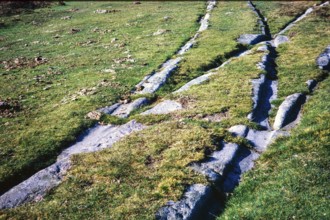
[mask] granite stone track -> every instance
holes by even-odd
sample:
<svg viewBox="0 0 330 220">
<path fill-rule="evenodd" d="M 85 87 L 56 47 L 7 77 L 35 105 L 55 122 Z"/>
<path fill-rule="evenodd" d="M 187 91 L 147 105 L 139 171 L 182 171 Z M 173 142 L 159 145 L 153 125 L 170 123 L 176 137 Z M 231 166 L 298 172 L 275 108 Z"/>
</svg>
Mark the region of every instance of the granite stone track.
<svg viewBox="0 0 330 220">
<path fill-rule="evenodd" d="M 223 209 L 228 193 L 233 192 L 234 188 L 239 184 L 242 174 L 253 168 L 255 161 L 278 136 L 289 135 L 289 130 L 293 128 L 299 120 L 301 109 L 308 98 L 305 94 L 292 94 L 285 99 L 279 108 L 273 126 L 269 122 L 269 113 L 272 108 L 271 101 L 277 98 L 277 79 L 276 62 L 277 54 L 276 47 L 290 40 L 283 34 L 317 7 L 321 7 L 329 3 L 328 2 L 313 6 L 304 13 L 285 26 L 278 34 L 271 36 L 266 19 L 250 0 L 248 4 L 258 17 L 261 34 L 257 35 L 251 34 L 245 34 L 236 40 L 255 45 L 264 54 L 258 66 L 266 74 L 261 74 L 260 78 L 252 80 L 252 93 L 253 107 L 247 119 L 259 124 L 262 129 L 256 130 L 244 125 L 235 125 L 227 130 L 234 136 L 238 136 L 246 139 L 251 147 L 240 145 L 236 143 L 221 142 L 216 150 L 207 158 L 190 164 L 191 169 L 205 176 L 210 184 L 208 185 L 194 184 L 188 187 L 178 202 L 170 201 L 158 210 L 155 215 L 157 219 L 215 219 Z M 40 171 L 0 196 L 0 209 L 11 208 L 30 201 L 38 201 L 52 189 L 60 184 L 71 165 L 70 158 L 72 154 L 95 152 L 110 147 L 115 143 L 133 132 L 138 132 L 148 127 L 133 120 L 125 124 L 116 126 L 112 125 L 96 125 L 83 133 L 78 139 L 76 143 L 63 151 L 58 157 L 54 164 Z M 151 94 L 159 89 L 181 61 L 185 53 L 195 44 L 200 32 L 207 29 L 211 12 L 215 6 L 215 1 L 209 1 L 207 4 L 206 15 L 202 18 L 200 27 L 196 34 L 176 53 L 175 57 L 165 62 L 158 71 L 145 77 L 134 89 L 133 94 Z M 127 118 L 132 111 L 144 105 L 150 104 L 147 98 L 142 97 L 126 104 L 117 103 L 98 110 L 101 112 L 123 118 Z M 210 70 L 203 75 L 189 82 L 174 93 L 178 93 L 188 90 L 191 86 L 200 84 L 208 80 L 221 68 L 229 63 L 235 58 L 249 55 L 253 49 L 241 51 L 235 54 L 219 67 Z M 169 100 L 165 100 L 142 114 L 166 114 L 183 108 L 182 104 Z M 329 72 L 330 56 L 330 44 L 316 59 L 318 67 Z M 319 82 L 310 79 L 307 83 L 308 91 L 313 92 Z"/>
</svg>

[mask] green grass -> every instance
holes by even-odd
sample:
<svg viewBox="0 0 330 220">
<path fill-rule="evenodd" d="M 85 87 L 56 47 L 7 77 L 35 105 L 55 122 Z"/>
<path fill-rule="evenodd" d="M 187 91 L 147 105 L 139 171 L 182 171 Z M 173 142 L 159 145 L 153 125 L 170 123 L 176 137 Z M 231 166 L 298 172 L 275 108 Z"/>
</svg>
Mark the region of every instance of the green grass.
<svg viewBox="0 0 330 220">
<path fill-rule="evenodd" d="M 27 219 L 44 218 L 59 219 L 154 219 L 155 212 L 169 200 L 178 201 L 187 185 L 196 183 L 208 184 L 205 178 L 189 169 L 189 164 L 204 158 L 218 146 L 218 141 L 223 139 L 246 145 L 246 140 L 229 136 L 226 129 L 233 125 L 244 124 L 258 128 L 246 118 L 252 107 L 251 93 L 252 89 L 251 79 L 258 77 L 261 72 L 256 65 L 264 54 L 254 50 L 250 55 L 235 59 L 206 82 L 180 94 L 168 94 L 193 77 L 203 74 L 205 70 L 224 61 L 227 54 L 239 47 L 235 40 L 242 33 L 255 33 L 258 29 L 255 15 L 245 2 L 220 2 L 212 13 L 210 29 L 202 33 L 196 46 L 186 54 L 185 59 L 164 88 L 155 95 L 148 97 L 157 102 L 170 98 L 184 104 L 184 110 L 165 115 L 143 116 L 138 114 L 151 106 L 134 111 L 130 118 L 149 125 L 147 129 L 133 134 L 117 143 L 112 148 L 99 152 L 72 156 L 73 165 L 62 183 L 40 202 L 27 204 L 13 209 L 0 211 L 0 219 Z M 94 54 L 97 50 L 85 49 L 83 60 L 75 62 L 74 56 L 57 65 L 63 66 L 75 63 L 83 63 L 89 58 L 104 59 L 104 65 L 81 66 L 66 76 L 66 83 L 71 86 L 67 91 L 61 88 L 42 91 L 45 98 L 63 92 L 56 101 L 41 102 L 44 107 L 34 111 L 24 111 L 14 118 L 1 119 L 3 123 L 12 120 L 25 120 L 22 130 L 30 126 L 20 137 L 16 137 L 18 126 L 11 128 L 12 139 L 3 135 L 6 140 L 19 140 L 30 149 L 15 148 L 12 161 L 16 170 L 18 165 L 14 164 L 16 158 L 24 159 L 28 152 L 42 154 L 59 149 L 58 140 L 72 140 L 82 127 L 94 122 L 82 119 L 87 112 L 117 99 L 128 92 L 139 80 L 177 50 L 180 45 L 193 34 L 198 27 L 196 19 L 203 11 L 204 3 L 196 2 L 186 10 L 182 10 L 183 2 L 171 2 L 165 3 L 141 2 L 145 9 L 139 8 L 135 9 L 136 5 L 125 3 L 103 3 L 86 7 L 85 13 L 90 13 L 101 5 L 114 4 L 112 8 L 124 8 L 132 13 L 126 15 L 130 21 L 120 20 L 120 12 L 108 16 L 118 16 L 118 26 L 112 34 L 123 28 L 129 40 L 116 37 L 127 44 L 136 62 L 117 67 L 114 80 L 109 76 L 110 88 L 101 87 L 96 94 L 83 97 L 65 104 L 59 104 L 63 97 L 68 97 L 86 86 L 91 87 L 105 76 L 98 78 L 83 71 L 85 67 L 96 72 L 109 67 L 109 60 L 120 58 L 126 49 L 111 53 Z M 328 153 L 329 141 L 329 78 L 321 85 L 305 106 L 303 120 L 290 137 L 278 139 L 262 157 L 254 170 L 244 175 L 243 181 L 233 194 L 221 218 L 228 219 L 286 219 L 290 218 L 305 219 L 323 219 L 329 216 L 327 203 L 329 171 Z M 279 103 L 285 96 L 295 92 L 306 92 L 304 81 L 311 78 L 318 78 L 323 74 L 315 66 L 315 58 L 324 49 L 328 33 L 326 18 L 318 11 L 295 27 L 290 33 L 291 41 L 279 47 L 278 69 L 279 83 Z M 11 87 L 22 81 L 21 70 L 0 77 L 14 77 Z M 108 123 L 121 124 L 127 121 L 108 116 L 102 116 L 101 121 Z M 173 30 L 159 37 L 145 36 L 161 28 Z M 210 122 L 204 119 L 216 115 L 221 118 L 220 122 Z M 133 28 L 126 28 L 126 22 L 139 26 L 144 34 Z M 170 13 L 172 18 L 166 26 L 161 19 Z M 133 20 L 140 13 L 145 15 L 136 25 Z M 41 93 L 39 100 L 27 99 L 33 106 L 40 103 Z M 42 68 L 48 64 L 28 70 L 27 75 Z M 3 160 L 11 155 L 10 147 L 6 149 Z M 55 13 L 61 13 L 67 8 L 55 8 Z M 186 24 L 178 24 L 175 20 L 181 18 Z M 283 7 L 270 2 L 271 7 Z M 93 19 L 100 19 L 101 15 L 93 15 Z M 38 117 L 23 119 L 33 114 Z M 111 40 L 114 36 L 110 35 L 105 41 Z M 172 46 L 165 45 L 170 40 Z M 82 49 L 75 48 L 77 54 Z M 30 158 L 25 164 L 31 163 Z M 145 67 L 144 62 L 150 63 Z"/>
<path fill-rule="evenodd" d="M 0 80 L 1 84 L 0 92 L 2 100 L 9 98 L 19 101 L 23 109 L 11 118 L 0 118 L 0 184 L 4 187 L 12 181 L 23 179 L 31 173 L 51 162 L 63 147 L 72 142 L 82 129 L 90 126 L 93 122 L 83 118 L 87 113 L 99 107 L 111 104 L 130 91 L 144 76 L 154 70 L 177 50 L 198 28 L 197 18 L 204 12 L 205 6 L 203 2 L 191 2 L 186 10 L 180 10 L 188 4 L 184 2 L 144 2 L 140 5 L 136 5 L 131 2 L 69 2 L 64 6 L 59 6 L 36 10 L 35 12 L 2 18 L 6 26 L 1 30 L 0 55 L 0 60 L 6 61 L 19 57 L 25 57 L 31 60 L 40 55 L 49 61 L 33 68 L 25 66 L 7 71 L 4 65 L 0 66 L 1 70 Z M 118 12 L 105 14 L 94 14 L 95 9 L 119 10 Z M 128 61 L 120 63 L 114 61 L 129 55 L 136 61 L 133 63 Z M 158 36 L 151 35 L 159 29 L 167 29 L 171 32 Z M 62 74 L 47 74 L 49 67 Z M 73 34 L 69 33 L 72 28 L 80 29 L 80 32 Z M 60 20 L 65 15 L 73 16 L 70 20 Z M 116 73 L 105 73 L 103 69 L 113 69 Z M 79 95 L 82 89 L 89 91 L 86 95 Z M 67 12 L 72 8 L 80 8 L 75 12 Z M 172 18 L 164 22 L 164 16 Z M 36 76 L 40 76 L 41 81 L 35 80 Z M 89 41 L 95 42 L 90 44 L 85 43 Z M 61 37 L 55 39 L 56 34 Z M 111 42 L 113 38 L 118 40 Z M 49 89 L 43 90 L 50 85 Z"/>
<path fill-rule="evenodd" d="M 330 189 L 328 182 L 330 176 L 329 169 L 330 117 L 330 98 L 329 94 L 330 82 L 329 78 L 322 82 L 303 108 L 303 117 L 301 123 L 292 132 L 290 137 L 278 139 L 259 159 L 255 168 L 243 176 L 243 181 L 233 194 L 224 213 L 219 219 L 328 219 L 330 215 L 328 197 Z M 328 22 L 322 15 L 323 10 L 328 12 L 330 8 L 325 8 L 315 12 L 292 29 L 289 33 L 296 33 L 289 44 L 282 45 L 279 49 L 280 58 L 278 59 L 279 93 L 280 99 L 295 92 L 307 92 L 305 83 L 306 79 L 318 79 L 323 73 L 316 67 L 315 58 L 325 49 L 329 33 Z"/>
<path fill-rule="evenodd" d="M 309 93 L 306 83 L 307 80 L 314 79 L 318 81 L 323 79 L 324 74 L 316 65 L 315 61 L 321 52 L 326 48 L 329 43 L 328 39 L 330 35 L 330 28 L 328 28 L 328 24 L 329 20 L 327 16 L 330 16 L 329 7 L 325 7 L 316 10 L 303 20 L 299 22 L 285 34 L 290 36 L 290 42 L 282 45 L 277 49 L 279 56 L 277 59 L 278 71 L 278 100 L 273 101 L 276 107 L 285 99 L 285 97 L 294 93 Z M 273 121 L 277 108 L 274 108 L 271 114 Z"/>
<path fill-rule="evenodd" d="M 208 29 L 200 34 L 199 38 L 197 38 L 197 44 L 190 50 L 186 54 L 183 61 L 179 65 L 178 69 L 168 81 L 168 84 L 161 89 L 158 93 L 163 94 L 168 91 L 172 91 L 179 88 L 192 79 L 200 75 L 204 74 L 206 70 L 219 66 L 231 56 L 233 52 L 243 49 L 244 47 L 236 42 L 236 40 L 241 34 L 250 33 L 258 33 L 259 28 L 256 24 L 257 20 L 256 16 L 248 6 L 247 2 L 227 2 L 219 1 L 211 14 L 210 21 L 210 25 Z M 243 20 L 244 18 L 244 22 L 240 22 Z"/>
<path fill-rule="evenodd" d="M 243 58 L 236 59 L 231 63 L 220 69 L 217 74 L 212 76 L 210 80 L 201 85 L 194 86 L 184 92 L 173 95 L 168 95 L 173 99 L 177 99 L 187 103 L 187 109 L 180 112 L 181 117 L 193 118 L 199 115 L 204 115 L 202 116 L 224 113 L 226 114 L 221 122 L 221 126 L 229 128 L 229 126 L 241 123 L 248 124 L 250 123 L 247 118 L 252 106 L 251 91 L 252 86 L 251 79 L 258 78 L 261 72 L 256 66 L 263 54 L 258 52 L 253 52 L 255 53 Z"/>
<path fill-rule="evenodd" d="M 187 167 L 188 163 L 204 158 L 204 148 L 216 149 L 209 135 L 209 130 L 195 125 L 171 122 L 149 128 L 118 143 L 110 149 L 97 153 L 73 156 L 73 168 L 67 176 L 65 182 L 42 202 L 25 206 L 17 209 L 12 210 L 8 213 L 4 213 L 3 217 L 18 217 L 28 219 L 39 217 L 44 218 L 48 217 L 66 219 L 78 218 L 89 219 L 153 219 L 157 209 L 169 200 L 178 200 L 185 186 L 196 182 L 205 183 L 204 177 L 195 174 Z"/>
<path fill-rule="evenodd" d="M 319 88 L 311 98 L 304 108 L 303 113 L 303 118 L 299 126 L 293 130 L 291 136 L 279 140 L 268 149 L 257 162 L 256 167 L 245 175 L 239 186 L 234 192 L 223 214 L 219 219 L 328 219 L 330 207 L 328 200 L 330 190 L 328 182 L 330 175 L 329 170 L 330 116 L 330 96 L 329 98 L 330 78 L 322 82 Z"/>
<path fill-rule="evenodd" d="M 73 167 L 66 176 L 66 180 L 40 203 L 30 204 L 2 212 L 4 218 L 14 217 L 27 218 L 44 218 L 48 217 L 68 219 L 81 218 L 141 219 L 153 219 L 155 212 L 169 200 L 177 201 L 180 197 L 186 186 L 196 183 L 208 184 L 203 176 L 194 172 L 188 166 L 191 162 L 198 161 L 217 148 L 219 139 L 233 140 L 230 135 L 227 136 L 225 129 L 230 125 L 229 121 L 238 122 L 233 118 L 247 122 L 246 116 L 250 109 L 252 104 L 250 96 L 251 86 L 250 79 L 258 76 L 257 62 L 261 59 L 262 53 L 254 53 L 248 57 L 236 59 L 219 72 L 210 82 L 188 91 L 182 96 L 186 99 L 194 100 L 193 105 L 183 112 L 170 114 L 166 116 L 161 115 L 148 118 L 136 115 L 132 117 L 152 126 L 144 131 L 132 135 L 115 144 L 112 148 L 97 153 L 77 155 L 73 157 Z M 228 123 L 209 123 L 192 116 L 199 113 L 212 114 L 220 111 L 224 107 L 229 108 Z M 230 94 L 221 95 L 225 92 Z"/>
<path fill-rule="evenodd" d="M 299 15 L 303 14 L 308 8 L 319 2 L 320 1 L 253 1 L 253 2 L 263 15 L 263 16 L 267 18 L 267 22 L 269 26 L 272 35 L 278 33 L 282 29 L 290 22 L 294 19 Z"/>
</svg>

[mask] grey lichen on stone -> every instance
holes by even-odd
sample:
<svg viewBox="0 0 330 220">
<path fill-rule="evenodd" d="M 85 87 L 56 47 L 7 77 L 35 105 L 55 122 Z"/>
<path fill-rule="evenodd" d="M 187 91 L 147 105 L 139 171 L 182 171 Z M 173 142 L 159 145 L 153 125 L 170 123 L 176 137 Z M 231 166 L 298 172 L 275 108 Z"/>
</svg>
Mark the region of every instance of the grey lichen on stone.
<svg viewBox="0 0 330 220">
<path fill-rule="evenodd" d="M 122 118 L 127 118 L 133 110 L 135 110 L 139 108 L 144 105 L 148 104 L 149 102 L 149 100 L 147 98 L 143 97 L 138 99 L 137 99 L 130 103 L 120 105 L 120 106 L 111 113 L 111 115 L 116 116 Z"/>
<path fill-rule="evenodd" d="M 107 106 L 103 108 L 98 109 L 99 112 L 106 114 L 110 114 L 118 108 L 121 104 L 120 103 L 116 103 L 110 106 Z"/>
<path fill-rule="evenodd" d="M 0 209 L 15 207 L 26 202 L 37 201 L 41 200 L 50 190 L 61 183 L 65 174 L 70 167 L 70 156 L 75 154 L 93 152 L 108 148 L 121 139 L 135 131 L 139 131 L 147 127 L 133 120 L 121 126 L 111 126 L 113 125 L 104 126 L 98 125 L 90 129 L 79 137 L 76 143 L 62 152 L 58 157 L 56 163 L 40 171 L 21 183 L 14 187 L 4 194 L 0 196 Z"/>
<path fill-rule="evenodd" d="M 313 92 L 315 88 L 317 85 L 317 81 L 312 79 L 307 81 L 306 80 L 307 87 L 310 92 Z"/>
<path fill-rule="evenodd" d="M 142 89 L 139 91 L 135 91 L 136 94 L 148 94 L 156 92 L 166 81 L 168 77 L 169 77 L 171 72 L 177 68 L 177 66 L 182 59 L 182 57 L 178 57 L 178 58 L 171 59 L 166 62 L 162 65 L 161 70 L 155 73 L 142 83 L 140 86 Z"/>
<path fill-rule="evenodd" d="M 60 184 L 62 180 L 64 175 L 70 167 L 70 162 L 67 158 L 54 164 L 40 171 L 18 185 L 14 187 L 10 190 L 4 194 L 0 196 L 0 209 L 11 208 L 15 207 L 23 203 L 34 201 L 38 201 L 42 199 L 50 190 Z"/>
<path fill-rule="evenodd" d="M 235 125 L 237 126 L 233 126 L 228 130 L 232 135 L 241 137 L 246 139 L 253 146 L 256 151 L 261 152 L 265 151 L 267 147 L 271 142 L 276 132 L 277 131 L 260 130 L 262 131 L 251 129 L 244 125 Z"/>
<path fill-rule="evenodd" d="M 330 71 L 330 45 L 328 45 L 326 49 L 320 54 L 316 61 L 316 62 L 320 69 L 326 70 Z"/>
<path fill-rule="evenodd" d="M 267 40 L 267 37 L 265 35 L 261 34 L 243 34 L 237 39 L 238 43 L 239 43 L 247 45 L 254 45 L 266 40 Z"/>
<path fill-rule="evenodd" d="M 181 200 L 177 202 L 170 202 L 165 206 L 159 209 L 156 214 L 156 220 L 175 220 L 192 219 L 196 219 L 195 213 L 197 213 L 212 200 L 213 196 L 214 197 L 212 188 L 209 186 L 205 186 L 201 184 L 195 184 L 190 186 L 184 194 Z"/>
<path fill-rule="evenodd" d="M 280 106 L 277 113 L 273 127 L 276 130 L 280 129 L 292 122 L 294 122 L 297 118 L 299 113 L 302 106 L 305 102 L 306 101 L 306 97 L 305 95 L 300 93 L 296 93 L 287 97 Z"/>
<path fill-rule="evenodd" d="M 208 80 L 210 76 L 215 74 L 217 72 L 211 72 L 207 74 L 205 74 L 194 79 L 190 81 L 184 85 L 179 89 L 172 93 L 177 93 L 182 92 L 188 90 L 191 86 L 196 85 L 198 85 Z"/>
<path fill-rule="evenodd" d="M 156 114 L 167 114 L 174 111 L 181 110 L 183 108 L 181 104 L 177 102 L 170 100 L 166 100 L 158 104 L 152 108 L 142 113 L 141 114 L 141 115 Z"/>
<path fill-rule="evenodd" d="M 281 44 L 285 43 L 289 41 L 289 38 L 287 36 L 281 35 L 277 35 L 275 39 L 274 40 L 274 46 L 277 47 Z"/>
<path fill-rule="evenodd" d="M 235 136 L 242 137 L 246 137 L 247 133 L 248 133 L 249 129 L 246 125 L 235 125 L 228 129 L 229 132 L 231 133 Z"/>
<path fill-rule="evenodd" d="M 58 160 L 69 157 L 74 154 L 82 153 L 86 153 L 98 151 L 112 146 L 116 142 L 125 136 L 135 131 L 139 131 L 147 127 L 133 120 L 125 124 L 119 126 L 109 125 L 97 125 L 86 132 L 80 136 L 75 144 L 70 147 L 66 149 L 58 156 Z"/>
<path fill-rule="evenodd" d="M 201 163 L 194 163 L 190 166 L 196 171 L 199 172 L 208 178 L 209 181 L 213 182 L 217 182 L 223 173 L 225 168 L 231 163 L 239 147 L 237 144 L 233 143 L 222 143 L 223 146 L 221 150 L 213 152 L 208 158 L 207 160 Z"/>
</svg>

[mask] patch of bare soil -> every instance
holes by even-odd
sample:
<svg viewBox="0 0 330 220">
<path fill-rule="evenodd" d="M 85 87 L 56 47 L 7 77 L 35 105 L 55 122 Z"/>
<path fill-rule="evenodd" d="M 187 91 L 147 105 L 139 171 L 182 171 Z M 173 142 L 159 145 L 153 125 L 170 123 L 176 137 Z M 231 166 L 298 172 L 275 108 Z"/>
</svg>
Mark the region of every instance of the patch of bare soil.
<svg viewBox="0 0 330 220">
<path fill-rule="evenodd" d="M 29 67 L 33 68 L 39 65 L 43 64 L 47 62 L 47 59 L 42 57 L 43 56 L 39 56 L 34 58 L 33 59 L 24 57 L 19 57 L 4 61 L 2 61 L 3 66 L 6 71 L 10 71 L 10 70 L 22 68 Z"/>
<path fill-rule="evenodd" d="M 10 118 L 15 116 L 17 112 L 21 110 L 21 106 L 17 100 L 7 99 L 2 100 L 0 97 L 0 118 Z"/>
</svg>

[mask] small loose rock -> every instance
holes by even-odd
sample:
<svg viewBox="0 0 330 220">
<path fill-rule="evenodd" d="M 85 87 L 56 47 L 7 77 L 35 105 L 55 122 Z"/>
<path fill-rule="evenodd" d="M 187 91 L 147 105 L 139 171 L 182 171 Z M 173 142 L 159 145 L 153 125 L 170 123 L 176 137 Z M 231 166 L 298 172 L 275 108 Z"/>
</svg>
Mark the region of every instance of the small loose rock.
<svg viewBox="0 0 330 220">
<path fill-rule="evenodd" d="M 100 112 L 96 111 L 91 111 L 93 112 L 89 112 L 86 116 L 86 118 L 88 118 L 94 120 L 100 120 L 102 114 Z"/>
<path fill-rule="evenodd" d="M 72 18 L 71 16 L 65 16 L 60 19 L 62 20 L 68 20 Z"/>
<path fill-rule="evenodd" d="M 156 36 L 164 34 L 168 32 L 170 32 L 170 30 L 162 29 L 160 29 L 153 33 L 153 36 Z"/>
</svg>

